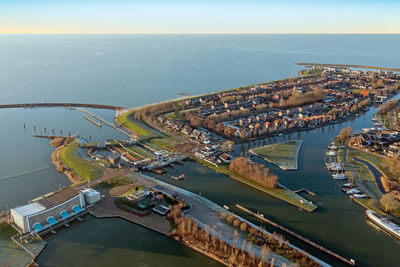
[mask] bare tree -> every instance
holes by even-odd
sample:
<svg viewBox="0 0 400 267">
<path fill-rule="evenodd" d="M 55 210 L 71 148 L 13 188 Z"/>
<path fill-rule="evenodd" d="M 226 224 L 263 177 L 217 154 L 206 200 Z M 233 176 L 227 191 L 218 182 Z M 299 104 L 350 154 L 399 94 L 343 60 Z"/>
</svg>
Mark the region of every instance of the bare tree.
<svg viewBox="0 0 400 267">
<path fill-rule="evenodd" d="M 392 191 L 388 193 L 383 195 L 380 199 L 380 204 L 385 211 L 386 212 L 395 212 L 400 211 L 400 202 L 397 198 L 399 197 L 400 193 L 399 191 Z"/>
</svg>

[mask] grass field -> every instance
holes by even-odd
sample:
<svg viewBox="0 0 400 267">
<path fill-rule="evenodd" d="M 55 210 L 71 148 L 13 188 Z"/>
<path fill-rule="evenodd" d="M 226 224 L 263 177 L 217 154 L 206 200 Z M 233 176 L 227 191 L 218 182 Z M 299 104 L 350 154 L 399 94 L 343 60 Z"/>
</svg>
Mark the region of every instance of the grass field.
<svg viewBox="0 0 400 267">
<path fill-rule="evenodd" d="M 234 179 L 246 184 L 250 186 L 289 203 L 299 207 L 310 212 L 314 211 L 317 207 L 317 206 L 308 201 L 299 195 L 290 190 L 281 187 L 273 189 L 269 189 L 259 185 L 229 170 L 229 166 L 227 164 L 223 164 L 216 166 L 203 160 L 197 158 L 193 158 L 195 161 L 216 171 L 227 175 Z"/>
<path fill-rule="evenodd" d="M 137 146 L 135 145 L 131 145 L 133 146 L 127 146 L 127 148 L 135 152 L 140 155 L 144 158 L 148 158 L 153 159 L 155 156 L 154 155 L 147 152 L 143 150 Z M 131 152 L 132 156 L 136 156 L 133 152 L 132 154 Z"/>
<path fill-rule="evenodd" d="M 155 145 L 160 148 L 170 150 L 172 149 L 172 147 L 178 144 L 182 143 L 180 140 L 171 136 L 166 136 L 168 137 L 158 138 L 154 138 L 149 140 L 149 142 Z"/>
<path fill-rule="evenodd" d="M 147 135 L 152 134 L 152 132 L 136 123 L 131 119 L 131 116 L 133 116 L 134 111 L 129 111 L 131 112 L 127 112 L 121 115 L 116 118 L 117 122 L 122 126 L 124 126 L 128 128 L 132 131 L 138 135 Z"/>
<path fill-rule="evenodd" d="M 299 140 L 295 140 L 289 142 L 271 145 L 266 146 L 249 150 L 252 153 L 262 157 L 266 160 L 276 165 L 285 170 L 297 170 L 298 152 L 302 142 Z"/>
<path fill-rule="evenodd" d="M 322 69 L 318 68 L 314 70 L 313 70 L 308 73 L 308 69 L 301 70 L 299 73 L 301 77 L 313 76 L 314 75 L 320 74 L 324 71 Z"/>
<path fill-rule="evenodd" d="M 92 161 L 78 156 L 76 153 L 80 145 L 75 141 L 65 146 L 61 151 L 59 155 L 61 161 L 74 171 L 79 177 L 85 180 L 89 180 L 100 177 L 103 173 L 102 169 L 99 165 Z"/>
<path fill-rule="evenodd" d="M 354 149 L 351 149 L 352 153 L 352 155 L 357 157 L 358 158 L 369 162 L 376 167 L 379 171 L 387 176 L 390 176 L 390 174 L 388 174 L 386 170 L 383 166 L 384 161 L 384 157 L 369 153 Z"/>
<path fill-rule="evenodd" d="M 98 184 L 98 186 L 99 186 L 103 188 L 112 188 L 114 187 L 126 185 L 131 183 L 134 182 L 134 179 L 126 176 L 121 176 L 123 177 L 113 177 L 109 179 Z"/>
<path fill-rule="evenodd" d="M 357 176 L 357 177 L 360 181 L 362 183 L 373 193 L 376 198 L 379 198 L 382 194 L 377 186 L 375 178 L 373 174 L 366 165 L 363 164 L 352 159 L 356 156 L 358 157 L 357 150 L 349 149 L 348 151 L 347 160 L 348 158 L 348 163 L 351 164 Z"/>
</svg>

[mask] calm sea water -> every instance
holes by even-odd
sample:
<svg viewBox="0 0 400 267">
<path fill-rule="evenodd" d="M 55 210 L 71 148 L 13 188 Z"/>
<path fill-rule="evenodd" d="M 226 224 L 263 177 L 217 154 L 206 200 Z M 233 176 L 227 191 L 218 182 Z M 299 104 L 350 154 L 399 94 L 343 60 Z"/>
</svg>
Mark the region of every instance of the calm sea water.
<svg viewBox="0 0 400 267">
<path fill-rule="evenodd" d="M 400 57 L 398 50 L 400 43 L 400 35 L 49 35 L 0 35 L 0 103 L 8 103 L 52 101 L 92 102 L 125 106 L 135 106 L 178 97 L 178 93 L 199 94 L 215 90 L 231 88 L 255 83 L 284 78 L 297 73 L 298 67 L 294 62 L 314 62 L 360 64 L 399 67 Z"/>
<path fill-rule="evenodd" d="M 132 106 L 136 106 L 178 97 L 180 93 L 198 94 L 215 90 L 224 89 L 296 75 L 299 67 L 292 63 L 301 61 L 358 64 L 400 67 L 400 54 L 397 50 L 400 44 L 400 36 L 394 35 L 146 35 L 43 36 L 29 35 L 14 36 L 1 35 L 0 40 L 0 104 L 50 101 L 61 102 L 84 102 Z M 350 258 L 354 258 L 360 266 L 396 266 L 400 260 L 398 253 L 400 247 L 399 242 L 369 226 L 364 219 L 363 209 L 343 195 L 338 184 L 332 180 L 323 165 L 323 148 L 338 132 L 342 125 L 299 134 L 304 143 L 300 153 L 299 172 L 284 172 L 266 163 L 278 175 L 283 183 L 293 189 L 304 187 L 316 193 L 316 198 L 305 196 L 320 206 L 316 213 L 306 213 L 224 176 L 196 164 L 186 163 L 180 170 L 189 178 L 180 184 L 165 177 L 160 178 L 204 195 L 219 204 L 233 205 L 237 202 L 262 212 L 267 216 Z M 0 130 L 0 177 L 50 165 L 49 159 L 51 151 L 48 140 L 33 138 L 33 133 L 42 134 L 47 131 L 79 133 L 83 138 L 102 141 L 109 136 L 119 138 L 120 134 L 106 127 L 99 129 L 84 119 L 80 112 L 60 108 L 20 109 L 0 110 L 1 125 Z M 95 259 L 104 253 L 109 258 L 119 258 L 119 264 L 130 266 L 130 257 L 120 257 L 125 253 L 142 257 L 152 257 L 152 251 L 159 251 L 160 246 L 174 246 L 173 253 L 182 253 L 182 247 L 169 244 L 162 236 L 143 232 L 140 227 L 113 220 L 98 222 L 90 219 L 87 223 L 69 229 L 49 239 L 50 245 L 39 258 L 40 265 L 51 266 L 72 266 L 84 262 L 89 265 L 94 262 L 99 266 L 109 266 L 109 262 Z M 52 168 L 42 172 L 18 177 L 0 182 L 0 210 L 25 203 L 32 198 L 68 184 L 67 179 Z M 183 260 L 178 257 L 172 260 L 175 266 L 192 265 L 206 266 L 210 264 L 209 259 L 201 256 L 189 256 Z M 138 230 L 142 240 L 150 235 L 154 243 L 141 247 L 129 238 L 120 241 L 122 236 L 135 236 Z M 354 129 L 369 126 L 373 110 L 351 123 Z M 153 257 L 155 261 L 138 262 L 134 265 L 162 266 L 165 261 L 164 257 Z M 263 145 L 263 140 L 237 147 L 237 153 L 247 150 L 248 146 Z M 109 120 L 113 118 L 113 112 L 94 110 L 95 113 Z M 78 245 L 83 250 L 75 257 L 70 257 Z M 95 234 L 90 232 L 89 224 L 97 229 Z M 310 248 L 306 249 L 312 253 L 327 259 Z M 297 138 L 298 134 L 292 134 L 291 138 Z"/>
</svg>

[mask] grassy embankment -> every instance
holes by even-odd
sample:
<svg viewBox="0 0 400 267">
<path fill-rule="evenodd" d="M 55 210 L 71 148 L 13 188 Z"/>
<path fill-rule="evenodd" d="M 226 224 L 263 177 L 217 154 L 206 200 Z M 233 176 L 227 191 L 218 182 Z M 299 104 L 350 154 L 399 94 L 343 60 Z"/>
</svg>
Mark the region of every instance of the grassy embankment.
<svg viewBox="0 0 400 267">
<path fill-rule="evenodd" d="M 380 169 L 378 165 L 382 164 L 383 159 L 378 156 L 372 155 L 372 154 L 353 149 L 350 148 L 347 152 L 347 158 L 348 162 L 353 168 L 355 172 L 355 176 L 349 171 L 348 173 L 350 178 L 354 179 L 356 183 L 357 182 L 364 184 L 373 195 L 370 195 L 371 199 L 352 199 L 356 202 L 365 208 L 373 210 L 381 214 L 385 214 L 380 207 L 378 199 L 382 196 L 382 194 L 377 185 L 375 178 L 373 174 L 366 165 L 352 159 L 355 157 L 369 162 L 372 164 L 383 173 L 381 167 Z"/>
<path fill-rule="evenodd" d="M 216 171 L 227 175 L 234 179 L 246 184 L 254 188 L 264 192 L 270 195 L 278 198 L 289 203 L 299 207 L 310 212 L 314 211 L 318 207 L 311 203 L 297 194 L 290 190 L 280 186 L 274 189 L 269 189 L 247 179 L 229 170 L 229 165 L 223 164 L 216 166 L 203 160 L 196 158 L 192 157 L 193 160 Z"/>
<path fill-rule="evenodd" d="M 355 174 L 350 170 L 347 170 L 346 173 L 350 181 L 356 184 L 361 184 L 365 185 L 368 190 L 375 195 L 370 195 L 371 199 L 352 199 L 356 202 L 365 208 L 373 210 L 381 214 L 385 213 L 380 209 L 378 199 L 381 194 L 379 189 L 377 186 L 374 176 L 367 166 L 359 162 L 353 160 L 354 155 L 362 159 L 357 153 L 358 152 L 363 153 L 359 151 L 349 148 L 347 152 L 347 161 L 351 166 L 354 170 Z M 342 143 L 336 140 L 334 144 L 339 147 L 337 157 L 338 163 L 345 163 L 345 151 L 344 147 Z"/>
<path fill-rule="evenodd" d="M 160 148 L 170 150 L 175 144 L 180 143 L 179 140 L 171 136 L 166 136 L 162 137 L 158 136 L 153 132 L 147 129 L 138 123 L 133 119 L 134 113 L 136 111 L 129 111 L 117 117 L 116 120 L 118 123 L 133 133 L 139 136 L 147 136 L 151 135 L 147 140 L 150 145 L 152 144 L 156 146 L 156 148 Z"/>
<path fill-rule="evenodd" d="M 116 118 L 117 121 L 120 125 L 129 129 L 134 133 L 138 135 L 138 136 L 147 135 L 151 134 L 153 132 L 151 132 L 138 124 L 134 122 L 134 120 L 130 118 L 132 117 L 134 113 L 134 111 L 129 111 L 131 112 L 127 112 L 121 115 Z"/>
<path fill-rule="evenodd" d="M 382 194 L 379 189 L 377 185 L 376 180 L 373 174 L 366 165 L 360 162 L 353 160 L 354 156 L 355 157 L 363 159 L 360 156 L 360 152 L 356 150 L 352 149 L 349 149 L 347 155 L 348 163 L 351 164 L 357 176 L 353 178 L 360 180 L 358 181 L 364 185 L 375 195 L 370 197 L 380 198 L 379 197 L 383 195 Z"/>
<path fill-rule="evenodd" d="M 305 69 L 298 72 L 299 76 L 304 77 L 312 76 L 320 74 L 324 71 L 323 70 L 319 68 L 317 68 L 313 70 Z"/>
<path fill-rule="evenodd" d="M 100 177 L 103 173 L 103 168 L 95 162 L 91 160 L 80 157 L 76 154 L 79 147 L 79 143 L 77 141 L 73 141 L 62 149 L 59 154 L 60 160 L 72 170 L 81 179 L 80 183 Z"/>
<path fill-rule="evenodd" d="M 255 148 L 248 151 L 253 154 L 257 155 L 263 158 L 267 161 L 272 163 L 284 170 L 297 170 L 298 152 L 302 143 L 300 140 L 294 140 L 288 142 L 270 145 L 264 146 L 265 147 Z"/>
</svg>

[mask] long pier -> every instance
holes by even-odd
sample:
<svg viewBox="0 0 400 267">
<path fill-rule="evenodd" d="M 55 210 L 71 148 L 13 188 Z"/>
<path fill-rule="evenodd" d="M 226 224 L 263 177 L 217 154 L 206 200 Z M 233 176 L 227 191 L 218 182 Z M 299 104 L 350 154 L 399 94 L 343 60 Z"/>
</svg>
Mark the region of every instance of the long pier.
<svg viewBox="0 0 400 267">
<path fill-rule="evenodd" d="M 253 212 L 246 208 L 236 203 L 236 207 L 244 212 L 253 216 L 264 222 L 265 222 L 298 239 L 311 246 L 347 264 L 351 266 L 355 266 L 355 261 L 352 259 L 347 259 L 330 250 L 323 247 L 323 246 L 319 245 L 312 241 L 278 224 L 270 220 L 265 218 L 261 215 Z"/>
<path fill-rule="evenodd" d="M 25 175 L 30 174 L 41 171 L 51 168 L 53 166 L 48 166 L 44 167 L 32 170 L 25 171 L 17 174 L 7 176 L 3 177 L 0 177 L 0 181 L 3 180 L 4 180 L 12 178 L 21 176 Z"/>
<path fill-rule="evenodd" d="M 89 111 L 79 108 L 74 108 L 75 110 L 83 112 L 104 123 L 109 126 L 125 135 L 131 138 L 131 134 L 128 133 L 115 126 L 114 124 L 109 122 L 98 116 Z"/>
<path fill-rule="evenodd" d="M 98 122 L 94 120 L 83 114 L 82 117 L 84 118 L 98 127 L 101 128 L 101 124 Z"/>
</svg>

